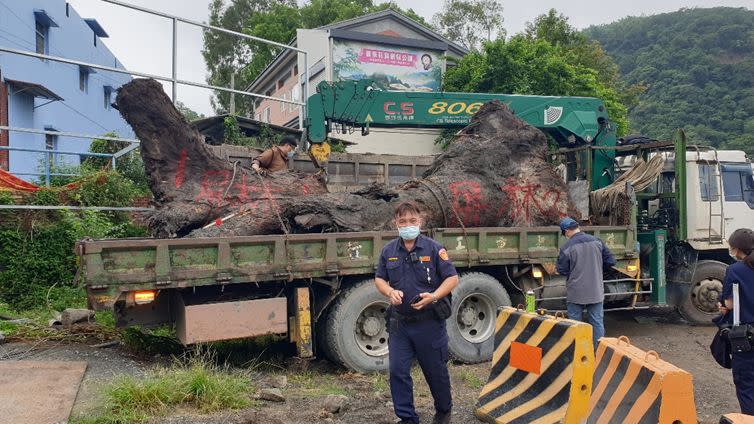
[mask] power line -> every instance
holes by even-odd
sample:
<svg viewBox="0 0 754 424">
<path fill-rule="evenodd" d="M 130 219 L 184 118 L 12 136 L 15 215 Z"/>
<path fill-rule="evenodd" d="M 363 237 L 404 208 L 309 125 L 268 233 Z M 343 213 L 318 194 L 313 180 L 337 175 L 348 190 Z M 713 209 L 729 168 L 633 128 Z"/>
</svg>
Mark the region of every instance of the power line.
<svg viewBox="0 0 754 424">
<path fill-rule="evenodd" d="M 85 115 L 77 110 L 73 107 L 65 103 L 65 101 L 61 101 L 60 103 L 64 106 L 91 122 L 103 129 L 105 131 L 110 131 L 105 127 Z"/>
</svg>

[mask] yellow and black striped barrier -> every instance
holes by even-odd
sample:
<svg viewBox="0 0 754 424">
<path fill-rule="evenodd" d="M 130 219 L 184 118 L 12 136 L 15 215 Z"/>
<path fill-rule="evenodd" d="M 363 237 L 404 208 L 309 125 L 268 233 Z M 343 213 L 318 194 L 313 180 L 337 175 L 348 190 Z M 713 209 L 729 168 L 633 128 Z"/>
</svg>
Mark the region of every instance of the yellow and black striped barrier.
<svg viewBox="0 0 754 424">
<path fill-rule="evenodd" d="M 594 361 L 591 326 L 580 322 L 527 312 L 507 307 L 499 310 L 496 323 L 495 344 L 489 380 L 480 393 L 475 413 L 477 418 L 488 423 L 580 423 L 587 416 L 592 380 Z"/>
<path fill-rule="evenodd" d="M 597 352 L 592 394 L 587 423 L 616 423 L 689 424 L 697 422 L 691 374 L 660 359 L 658 354 L 652 351 L 646 352 L 631 345 L 627 337 L 623 336 L 618 339 L 612 338 L 601 338 Z"/>
</svg>

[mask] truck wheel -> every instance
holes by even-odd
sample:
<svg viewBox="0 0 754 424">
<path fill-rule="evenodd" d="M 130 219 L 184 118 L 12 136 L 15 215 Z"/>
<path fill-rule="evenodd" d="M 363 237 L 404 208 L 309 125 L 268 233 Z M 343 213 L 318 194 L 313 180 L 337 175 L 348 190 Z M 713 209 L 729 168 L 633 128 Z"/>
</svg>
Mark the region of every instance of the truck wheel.
<svg viewBox="0 0 754 424">
<path fill-rule="evenodd" d="M 342 292 L 338 297 L 331 308 L 326 320 L 324 340 L 327 346 L 322 349 L 332 360 L 354 371 L 361 372 L 370 372 L 388 370 L 388 336 L 384 314 L 389 305 L 385 298 L 375 288 L 373 280 L 364 280 L 356 283 Z"/>
<path fill-rule="evenodd" d="M 684 318 L 692 324 L 703 325 L 712 325 L 711 319 L 718 315 L 718 303 L 722 289 L 722 285 L 727 267 L 725 263 L 712 260 L 704 260 L 698 262 L 691 282 L 679 305 L 679 311 Z"/>
<path fill-rule="evenodd" d="M 490 275 L 476 272 L 461 274 L 459 284 L 453 292 L 452 315 L 447 321 L 447 327 L 449 339 L 449 352 L 455 360 L 470 364 L 487 361 L 491 359 L 494 348 L 494 337 L 497 308 L 501 306 L 511 306 L 510 297 L 501 283 Z"/>
</svg>

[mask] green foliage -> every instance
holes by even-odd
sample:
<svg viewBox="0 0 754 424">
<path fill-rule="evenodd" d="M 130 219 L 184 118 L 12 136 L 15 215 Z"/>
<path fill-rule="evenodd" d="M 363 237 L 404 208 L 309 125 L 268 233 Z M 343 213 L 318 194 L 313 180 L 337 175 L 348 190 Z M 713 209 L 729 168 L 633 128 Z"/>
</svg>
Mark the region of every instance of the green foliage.
<svg viewBox="0 0 754 424">
<path fill-rule="evenodd" d="M 248 375 L 232 373 L 226 368 L 213 365 L 211 358 L 190 358 L 187 364 L 177 364 L 171 368 L 158 369 L 140 377 L 123 376 L 105 388 L 104 394 L 105 404 L 105 412 L 98 416 L 74 418 L 72 422 L 81 424 L 88 423 L 127 423 L 143 421 L 152 416 L 161 416 L 167 414 L 176 408 L 188 408 L 199 413 L 210 413 L 226 409 L 239 409 L 252 405 L 251 396 L 254 388 Z"/>
<path fill-rule="evenodd" d="M 583 34 L 600 42 L 619 66 L 625 83 L 646 88 L 635 105 L 631 105 L 630 114 L 633 130 L 660 139 L 670 139 L 678 128 L 685 128 L 691 142 L 725 148 L 744 150 L 754 155 L 754 81 L 751 77 L 754 73 L 754 11 L 741 8 L 693 8 L 670 13 L 645 17 L 630 17 L 610 24 L 588 28 Z"/>
<path fill-rule="evenodd" d="M 470 50 L 479 50 L 483 41 L 491 41 L 497 39 L 504 39 L 505 31 L 503 27 L 503 8 L 498 0 L 445 0 L 442 11 L 437 13 L 433 17 L 433 23 L 445 37 L 460 44 Z"/>
<path fill-rule="evenodd" d="M 238 145 L 242 137 L 242 134 L 236 117 L 231 115 L 224 118 L 223 125 L 224 133 L 224 144 Z"/>
<path fill-rule="evenodd" d="M 175 106 L 178 111 L 185 117 L 188 122 L 193 121 L 199 119 L 205 118 L 205 114 L 200 114 L 190 108 L 181 101 L 176 101 Z"/>
<path fill-rule="evenodd" d="M 10 205 L 15 204 L 15 202 L 14 198 L 10 192 L 6 191 L 0 190 L 0 205 Z"/>
<path fill-rule="evenodd" d="M 132 182 L 134 186 L 134 194 L 143 196 L 149 194 L 148 182 L 143 161 L 140 155 L 139 149 L 135 149 L 123 156 L 119 157 L 116 161 L 116 171 L 126 179 Z M 122 141 L 111 141 L 100 139 L 95 139 L 90 146 L 89 150 L 93 153 L 100 153 L 113 154 L 129 146 L 130 143 Z M 111 158 L 88 157 L 82 163 L 81 170 L 83 175 L 89 175 L 111 167 Z M 104 136 L 113 137 L 117 137 L 116 133 L 109 133 Z"/>
<path fill-rule="evenodd" d="M 209 7 L 210 24 L 281 43 L 288 43 L 295 37 L 297 28 L 314 28 L 356 17 L 381 10 L 392 9 L 404 14 L 421 24 L 430 27 L 425 20 L 411 9 L 403 10 L 394 2 L 388 2 L 375 5 L 373 0 L 311 0 L 300 6 L 294 0 L 232 0 L 226 8 L 225 0 L 213 0 Z M 205 30 L 204 35 L 204 44 L 202 53 L 208 68 L 207 83 L 226 87 L 230 86 L 231 73 L 236 73 L 235 80 L 236 87 L 247 87 L 273 59 L 282 50 L 267 44 L 246 40 L 227 34 L 215 31 Z M 212 104 L 217 113 L 223 113 L 229 110 L 230 94 L 224 93 L 214 93 Z M 249 116 L 253 108 L 251 98 L 236 96 L 236 113 L 243 116 Z"/>
<path fill-rule="evenodd" d="M 52 301 L 54 308 L 77 307 L 81 298 L 71 295 L 68 290 L 78 293 L 71 285 L 77 268 L 77 259 L 74 253 L 74 246 L 77 241 L 86 237 L 97 238 L 115 238 L 144 235 L 145 230 L 134 225 L 125 217 L 90 211 L 77 212 L 65 211 L 30 212 L 0 224 L 0 301 L 5 302 L 16 310 L 30 309 L 41 306 L 48 306 L 49 299 L 48 294 L 52 293 L 59 298 Z M 56 286 L 56 291 L 49 292 L 51 286 Z"/>
<path fill-rule="evenodd" d="M 604 101 L 611 119 L 616 125 L 619 134 L 625 134 L 628 127 L 627 110 L 615 88 L 600 79 L 597 71 L 574 60 L 574 54 L 563 47 L 545 40 L 533 39 L 518 34 L 508 41 L 498 40 L 485 44 L 481 52 L 473 52 L 459 61 L 457 66 L 448 70 L 445 76 L 444 88 L 448 91 L 542 95 L 579 96 L 597 97 Z"/>
</svg>

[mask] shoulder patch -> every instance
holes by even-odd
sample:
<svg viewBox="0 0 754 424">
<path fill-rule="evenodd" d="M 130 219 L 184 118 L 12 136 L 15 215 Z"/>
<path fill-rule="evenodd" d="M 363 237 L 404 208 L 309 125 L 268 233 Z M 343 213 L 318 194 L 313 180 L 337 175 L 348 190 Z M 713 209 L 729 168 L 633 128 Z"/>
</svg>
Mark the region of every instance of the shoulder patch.
<svg viewBox="0 0 754 424">
<path fill-rule="evenodd" d="M 449 260 L 449 257 L 447 252 L 446 249 L 442 248 L 438 253 L 438 255 L 442 260 L 447 261 Z"/>
</svg>

